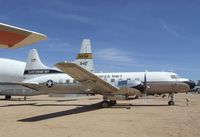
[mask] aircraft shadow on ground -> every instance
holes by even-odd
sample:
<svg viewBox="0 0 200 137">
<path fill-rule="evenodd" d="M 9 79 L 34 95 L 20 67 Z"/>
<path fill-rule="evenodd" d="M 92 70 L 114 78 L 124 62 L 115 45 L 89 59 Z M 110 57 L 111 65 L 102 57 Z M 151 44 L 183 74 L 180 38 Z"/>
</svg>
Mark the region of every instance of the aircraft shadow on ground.
<svg viewBox="0 0 200 137">
<path fill-rule="evenodd" d="M 24 102 L 33 101 L 54 101 L 56 100 L 43 99 L 36 99 L 38 100 L 32 99 L 27 99 L 25 100 L 22 98 L 16 98 L 8 100 L 2 99 L 0 99 L 0 101 L 8 101 L 13 102 L 11 101 L 16 102 L 21 102 L 19 101 L 23 102 L 24 101 Z"/>
<path fill-rule="evenodd" d="M 4 105 L 0 106 L 1 107 L 10 107 L 23 106 L 33 106 L 37 104 L 35 103 L 28 103 L 24 104 L 25 103 L 21 104 L 12 104 Z"/>
<path fill-rule="evenodd" d="M 1 99 L 0 100 L 1 101 L 8 101 L 13 102 L 11 101 L 16 102 L 24 102 L 37 101 L 46 101 L 59 102 L 63 102 L 76 101 L 80 99 L 73 99 L 61 100 L 57 100 L 43 99 L 29 99 L 25 100 L 22 98 L 16 98 L 14 99 L 9 100 Z"/>
<path fill-rule="evenodd" d="M 85 112 L 94 111 L 100 109 L 101 109 L 100 104 L 101 103 L 97 103 L 95 104 L 89 105 L 67 104 L 68 105 L 62 104 L 45 104 L 35 105 L 34 103 L 34 106 L 55 106 L 53 105 L 57 106 L 61 105 L 66 106 L 82 106 L 80 107 L 79 107 L 69 110 L 57 112 L 46 114 L 36 116 L 28 118 L 17 120 L 20 122 L 35 122 L 39 121 L 46 120 L 59 117 L 70 115 L 83 113 Z M 118 104 L 116 105 L 111 107 L 111 109 L 116 108 L 123 108 L 139 106 L 169 106 L 167 105 L 140 105 L 124 104 Z"/>
<path fill-rule="evenodd" d="M 101 109 L 100 107 L 100 103 L 95 103 L 97 104 L 87 105 L 83 105 L 80 107 L 75 108 L 70 110 L 68 110 L 57 112 L 47 114 L 41 115 L 36 116 L 28 118 L 18 120 L 18 121 L 23 122 L 35 122 L 45 120 L 54 118 L 59 117 L 70 115 L 82 113 L 96 110 Z M 74 105 L 75 104 L 71 105 L 74 106 Z"/>
<path fill-rule="evenodd" d="M 44 104 L 30 103 L 24 103 L 26 104 L 22 103 L 24 104 L 12 104 L 4 105 L 0 106 L 1 107 L 11 107 L 24 106 L 34 106 L 38 107 L 47 106 L 59 106 L 57 107 L 62 106 L 87 106 L 89 105 L 77 104 Z"/>
<path fill-rule="evenodd" d="M 0 100 L 1 101 L 14 101 L 12 102 L 17 101 L 50 101 L 63 102 L 72 101 L 76 101 L 80 99 L 71 99 L 63 100 L 65 99 L 61 100 L 57 100 L 43 99 L 29 99 L 25 100 L 21 98 L 17 99 L 17 98 L 9 100 L 1 99 Z"/>
<path fill-rule="evenodd" d="M 113 108 L 121 108 L 134 107 L 141 107 L 139 106 L 144 107 L 152 107 L 156 106 L 154 107 L 163 106 L 170 106 L 166 104 L 115 104 L 117 105 L 110 107 Z"/>
</svg>

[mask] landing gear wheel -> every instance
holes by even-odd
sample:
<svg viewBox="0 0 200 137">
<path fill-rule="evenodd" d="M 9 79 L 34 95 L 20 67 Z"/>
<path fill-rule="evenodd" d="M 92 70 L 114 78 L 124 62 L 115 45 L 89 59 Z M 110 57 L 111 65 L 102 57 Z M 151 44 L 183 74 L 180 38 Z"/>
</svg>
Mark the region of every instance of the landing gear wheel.
<svg viewBox="0 0 200 137">
<path fill-rule="evenodd" d="M 162 94 L 162 98 L 165 98 L 166 97 L 165 93 L 163 96 Z"/>
<path fill-rule="evenodd" d="M 137 95 L 135 95 L 134 99 L 138 99 L 140 97 Z"/>
<path fill-rule="evenodd" d="M 11 95 L 6 95 L 5 98 L 5 100 L 11 100 Z"/>
<path fill-rule="evenodd" d="M 116 100 L 111 100 L 110 103 L 111 107 L 112 106 L 116 104 Z"/>
<path fill-rule="evenodd" d="M 175 102 L 171 100 L 171 101 L 168 102 L 168 105 L 175 105 Z"/>
<path fill-rule="evenodd" d="M 170 93 L 169 96 L 171 98 L 169 102 L 168 101 L 168 105 L 175 105 L 175 102 L 173 100 L 174 96 L 173 93 Z"/>
<path fill-rule="evenodd" d="M 110 106 L 110 102 L 108 101 L 102 101 L 101 106 L 103 108 L 108 108 Z"/>
</svg>

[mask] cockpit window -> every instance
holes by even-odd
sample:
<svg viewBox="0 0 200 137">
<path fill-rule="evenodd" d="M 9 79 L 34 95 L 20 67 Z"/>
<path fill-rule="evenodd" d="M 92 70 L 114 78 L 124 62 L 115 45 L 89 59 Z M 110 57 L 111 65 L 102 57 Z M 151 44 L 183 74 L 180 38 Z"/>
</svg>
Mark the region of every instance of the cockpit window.
<svg viewBox="0 0 200 137">
<path fill-rule="evenodd" d="M 171 75 L 171 78 L 174 79 L 178 79 L 181 78 L 177 75 Z"/>
</svg>

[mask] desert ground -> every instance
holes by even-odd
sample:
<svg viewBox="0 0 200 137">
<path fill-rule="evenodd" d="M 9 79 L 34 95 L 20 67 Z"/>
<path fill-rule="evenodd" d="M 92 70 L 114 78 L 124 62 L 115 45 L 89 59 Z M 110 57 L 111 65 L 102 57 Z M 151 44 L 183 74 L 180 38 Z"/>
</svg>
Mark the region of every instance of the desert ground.
<svg viewBox="0 0 200 137">
<path fill-rule="evenodd" d="M 27 101 L 19 101 L 19 97 L 15 97 L 10 101 L 3 100 L 4 96 L 0 97 L 0 137 L 74 137 L 200 137 L 200 94 L 194 94 L 191 93 L 187 94 L 179 94 L 175 95 L 176 106 L 167 106 L 168 98 L 165 98 L 149 96 L 145 99 L 130 100 L 124 101 L 118 101 L 115 107 L 101 109 L 98 103 L 102 100 L 102 96 L 95 96 L 83 97 L 78 99 L 74 98 L 53 98 L 46 95 L 28 97 Z M 189 100 L 188 107 L 186 101 L 186 97 Z"/>
</svg>

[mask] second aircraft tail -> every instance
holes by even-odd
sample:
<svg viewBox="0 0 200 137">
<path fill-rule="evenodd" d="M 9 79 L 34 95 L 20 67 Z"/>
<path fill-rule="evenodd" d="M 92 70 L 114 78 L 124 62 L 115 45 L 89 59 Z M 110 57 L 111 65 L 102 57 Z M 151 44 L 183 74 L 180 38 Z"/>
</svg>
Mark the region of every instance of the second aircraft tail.
<svg viewBox="0 0 200 137">
<path fill-rule="evenodd" d="M 92 53 L 90 40 L 88 39 L 83 39 L 80 51 L 76 58 L 75 63 L 79 65 L 87 70 L 91 72 L 94 72 L 93 58 Z"/>
</svg>

